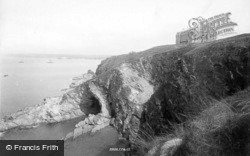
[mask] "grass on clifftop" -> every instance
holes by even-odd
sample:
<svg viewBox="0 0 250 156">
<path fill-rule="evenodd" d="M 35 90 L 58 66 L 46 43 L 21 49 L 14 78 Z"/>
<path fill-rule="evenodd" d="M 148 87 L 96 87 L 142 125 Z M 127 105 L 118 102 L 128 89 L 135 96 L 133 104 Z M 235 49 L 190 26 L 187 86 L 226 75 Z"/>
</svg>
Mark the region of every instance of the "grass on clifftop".
<svg viewBox="0 0 250 156">
<path fill-rule="evenodd" d="M 160 155 L 162 148 L 163 144 L 170 140 L 177 138 L 183 139 L 181 145 L 176 148 L 170 150 L 167 156 L 235 156 L 246 156 L 250 154 L 250 109 L 250 88 L 248 88 L 236 94 L 223 100 L 210 103 L 210 106 L 199 114 L 197 117 L 191 119 L 184 123 L 178 124 L 172 124 L 173 131 L 164 135 L 157 137 L 152 136 L 148 136 L 148 138 L 152 138 L 151 141 L 146 141 L 142 138 L 138 138 L 137 142 L 138 150 L 138 154 L 143 155 L 147 155 L 149 150 L 153 151 L 153 155 Z"/>
<path fill-rule="evenodd" d="M 170 51 L 181 47 L 177 46 L 178 45 L 163 45 L 165 46 L 160 46 L 154 47 L 144 51 L 140 52 L 133 52 L 133 51 L 127 54 L 126 54 L 115 56 L 110 57 L 102 61 L 102 62 L 98 67 L 96 73 L 98 75 L 102 73 L 104 73 L 117 67 L 124 63 L 129 63 L 138 62 L 138 59 L 144 57 L 151 56 L 156 54 Z"/>
</svg>

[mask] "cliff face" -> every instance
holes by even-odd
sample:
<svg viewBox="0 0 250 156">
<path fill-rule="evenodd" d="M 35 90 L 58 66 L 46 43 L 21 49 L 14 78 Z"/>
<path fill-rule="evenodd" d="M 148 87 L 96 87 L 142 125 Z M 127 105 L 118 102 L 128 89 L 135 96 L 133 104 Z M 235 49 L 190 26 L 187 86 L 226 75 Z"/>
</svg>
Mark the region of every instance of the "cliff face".
<svg viewBox="0 0 250 156">
<path fill-rule="evenodd" d="M 207 106 L 204 104 L 212 98 L 218 100 L 231 95 L 246 88 L 249 83 L 250 59 L 250 35 L 246 34 L 205 44 L 197 44 L 178 47 L 174 45 L 157 47 L 143 52 L 111 57 L 105 60 L 99 65 L 94 78 L 78 86 L 73 90 L 65 94 L 61 103 L 76 103 L 80 105 L 81 109 L 86 115 L 91 114 L 95 114 L 109 120 L 110 124 L 114 126 L 122 136 L 134 144 L 139 136 L 145 138 L 149 135 L 158 135 L 163 132 L 172 123 L 180 123 L 186 121 L 187 117 L 194 116 L 201 110 Z"/>
</svg>

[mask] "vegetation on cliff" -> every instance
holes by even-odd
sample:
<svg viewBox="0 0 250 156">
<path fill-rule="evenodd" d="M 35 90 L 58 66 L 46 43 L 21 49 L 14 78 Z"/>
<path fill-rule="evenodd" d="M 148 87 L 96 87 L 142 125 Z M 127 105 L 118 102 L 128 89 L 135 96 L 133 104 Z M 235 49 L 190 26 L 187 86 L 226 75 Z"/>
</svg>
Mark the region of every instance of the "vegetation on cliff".
<svg viewBox="0 0 250 156">
<path fill-rule="evenodd" d="M 141 134 L 137 136 L 138 140 L 135 146 L 138 146 L 137 152 L 143 155 L 148 152 L 144 145 L 145 141 L 151 145 L 157 140 L 153 147 L 155 146 L 156 153 L 151 153 L 151 155 L 162 155 L 156 151 L 156 147 L 160 148 L 163 143 L 175 138 L 179 138 L 183 140 L 178 148 L 174 149 L 165 155 L 245 155 L 249 152 L 250 134 L 250 129 L 249 125 L 250 121 L 249 111 L 250 99 L 250 93 L 248 88 L 250 65 L 249 59 L 250 55 L 250 44 L 249 35 L 243 35 L 227 39 L 217 41 L 203 45 L 190 45 L 165 53 L 154 55 L 151 64 L 154 63 L 153 70 L 156 82 L 161 84 L 150 99 L 145 105 L 145 110 L 141 119 L 140 126 Z M 158 152 L 160 151 L 164 153 L 164 149 L 159 149 Z M 232 100 L 224 102 L 228 98 Z M 155 140 L 158 136 L 162 136 Z"/>
<path fill-rule="evenodd" d="M 114 126 L 118 130 L 120 137 L 128 141 L 131 150 L 127 155 L 231 155 L 245 155 L 249 150 L 249 95 L 250 47 L 250 34 L 245 34 L 221 40 L 200 44 L 191 44 L 183 46 L 170 45 L 157 47 L 141 52 L 111 57 L 105 60 L 99 65 L 94 78 L 78 86 L 73 90 L 65 94 L 61 103 L 73 101 L 79 104 L 82 110 L 87 116 L 90 109 L 99 108 L 91 111 L 98 116 L 110 120 L 109 124 Z"/>
<path fill-rule="evenodd" d="M 187 121 L 179 123 L 172 121 L 171 125 L 161 130 L 165 132 L 160 135 L 148 135 L 150 134 L 144 132 L 144 138 L 139 138 L 136 143 L 137 147 L 136 153 L 142 155 L 154 156 L 158 155 L 189 156 L 237 156 L 248 156 L 250 151 L 249 147 L 250 131 L 250 98 L 249 87 L 248 89 L 241 91 L 234 95 L 220 101 L 215 100 L 210 103 L 206 103 L 207 107 L 202 112 L 197 112 L 198 116 L 189 116 Z M 168 147 L 164 146 L 169 142 L 176 139 L 180 140 L 178 144 L 176 143 Z M 147 135 L 145 140 L 145 133 Z"/>
</svg>

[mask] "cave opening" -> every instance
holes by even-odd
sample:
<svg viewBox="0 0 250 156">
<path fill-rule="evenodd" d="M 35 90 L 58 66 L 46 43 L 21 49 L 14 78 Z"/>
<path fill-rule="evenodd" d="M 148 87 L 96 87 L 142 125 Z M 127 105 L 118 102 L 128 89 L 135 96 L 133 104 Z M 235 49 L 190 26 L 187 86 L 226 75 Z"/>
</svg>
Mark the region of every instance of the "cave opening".
<svg viewBox="0 0 250 156">
<path fill-rule="evenodd" d="M 101 105 L 98 99 L 93 96 L 89 96 L 88 98 L 86 97 L 81 100 L 80 104 L 80 108 L 85 114 L 86 115 L 93 114 L 95 115 L 101 112 Z"/>
</svg>

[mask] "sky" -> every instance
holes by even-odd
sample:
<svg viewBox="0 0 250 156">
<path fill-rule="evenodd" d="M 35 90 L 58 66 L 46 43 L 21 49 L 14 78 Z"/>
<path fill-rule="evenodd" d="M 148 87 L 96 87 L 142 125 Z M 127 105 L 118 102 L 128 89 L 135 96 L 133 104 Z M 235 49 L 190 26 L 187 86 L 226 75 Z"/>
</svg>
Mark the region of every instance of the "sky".
<svg viewBox="0 0 250 156">
<path fill-rule="evenodd" d="M 232 21 L 238 24 L 236 30 L 238 34 L 246 33 L 250 33 L 250 0 L 0 0 L 0 52 L 4 54 L 9 53 L 46 53 L 57 54 L 61 53 L 70 54 L 97 55 L 116 55 L 126 53 L 133 51 L 141 51 L 156 46 L 175 43 L 175 36 L 177 32 L 183 30 L 188 27 L 188 20 L 200 16 L 207 18 L 223 13 L 229 12 L 233 13 L 230 17 Z"/>
</svg>

